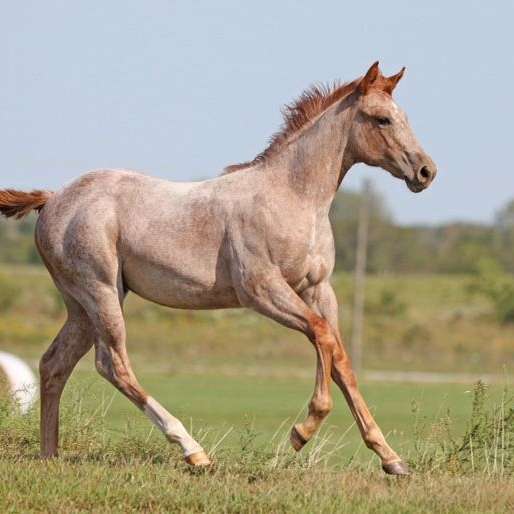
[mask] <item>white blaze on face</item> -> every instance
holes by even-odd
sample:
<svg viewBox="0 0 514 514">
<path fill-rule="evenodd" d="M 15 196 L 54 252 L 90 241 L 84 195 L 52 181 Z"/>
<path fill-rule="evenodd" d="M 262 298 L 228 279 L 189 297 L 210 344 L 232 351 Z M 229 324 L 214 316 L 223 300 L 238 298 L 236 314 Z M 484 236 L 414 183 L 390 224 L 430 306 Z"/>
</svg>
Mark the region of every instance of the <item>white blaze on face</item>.
<svg viewBox="0 0 514 514">
<path fill-rule="evenodd" d="M 402 117 L 401 115 L 402 113 L 400 109 L 393 100 L 392 105 L 392 109 L 393 115 L 395 118 Z"/>
<path fill-rule="evenodd" d="M 392 117 L 395 121 L 397 123 L 404 125 L 406 124 L 406 118 L 404 113 L 396 103 L 392 100 L 391 101 L 391 111 Z"/>
<path fill-rule="evenodd" d="M 150 419 L 165 435 L 171 442 L 180 444 L 184 452 L 185 457 L 196 453 L 203 452 L 203 449 L 191 436 L 180 421 L 172 415 L 152 397 L 148 397 L 144 410 L 145 413 Z"/>
</svg>

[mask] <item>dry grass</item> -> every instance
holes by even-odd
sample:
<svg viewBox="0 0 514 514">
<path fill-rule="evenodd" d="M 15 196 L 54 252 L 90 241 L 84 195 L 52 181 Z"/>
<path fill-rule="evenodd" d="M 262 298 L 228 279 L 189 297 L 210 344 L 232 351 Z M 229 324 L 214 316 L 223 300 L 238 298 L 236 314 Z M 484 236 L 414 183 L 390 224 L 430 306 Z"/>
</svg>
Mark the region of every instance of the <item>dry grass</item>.
<svg viewBox="0 0 514 514">
<path fill-rule="evenodd" d="M 420 512 L 443 513 L 505 513 L 514 510 L 514 484 L 511 479 L 494 477 L 461 477 L 446 473 L 420 475 L 401 480 L 385 477 L 378 473 L 352 469 L 337 472 L 315 469 L 291 469 L 257 472 L 251 462 L 242 464 L 235 459 L 227 459 L 209 473 L 192 473 L 182 465 L 156 464 L 147 461 L 123 463 L 108 466 L 95 463 L 77 463 L 62 461 L 49 463 L 33 462 L 1 463 L 0 506 L 3 512 L 44 512 L 61 513 L 84 512 L 177 512 L 289 513 L 293 512 L 348 513 L 399 513 Z"/>
</svg>

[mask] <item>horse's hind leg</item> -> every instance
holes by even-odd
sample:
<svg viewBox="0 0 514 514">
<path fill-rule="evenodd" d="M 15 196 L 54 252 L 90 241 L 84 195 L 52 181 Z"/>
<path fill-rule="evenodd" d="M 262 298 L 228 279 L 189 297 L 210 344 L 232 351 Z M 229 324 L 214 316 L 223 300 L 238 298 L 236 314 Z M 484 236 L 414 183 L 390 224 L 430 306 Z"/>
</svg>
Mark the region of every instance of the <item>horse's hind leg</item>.
<svg viewBox="0 0 514 514">
<path fill-rule="evenodd" d="M 186 462 L 193 465 L 206 465 L 210 462 L 202 447 L 188 433 L 183 424 L 143 390 L 132 370 L 126 350 L 126 334 L 120 299 L 116 288 L 99 283 L 91 288 L 89 294 L 93 294 L 86 303 L 88 314 L 99 336 L 95 343 L 96 353 L 96 366 L 100 374 L 109 381 L 147 415 L 151 420 L 165 435 L 171 442 L 178 443 L 183 449 Z"/>
<path fill-rule="evenodd" d="M 71 298 L 64 296 L 68 312 L 68 318 L 56 338 L 40 360 L 41 406 L 40 428 L 41 434 L 41 456 L 45 458 L 56 456 L 58 447 L 59 403 L 61 395 L 65 385 L 73 369 L 82 356 L 90 349 L 94 341 L 94 333 L 93 328 L 85 312 L 79 304 Z"/>
</svg>

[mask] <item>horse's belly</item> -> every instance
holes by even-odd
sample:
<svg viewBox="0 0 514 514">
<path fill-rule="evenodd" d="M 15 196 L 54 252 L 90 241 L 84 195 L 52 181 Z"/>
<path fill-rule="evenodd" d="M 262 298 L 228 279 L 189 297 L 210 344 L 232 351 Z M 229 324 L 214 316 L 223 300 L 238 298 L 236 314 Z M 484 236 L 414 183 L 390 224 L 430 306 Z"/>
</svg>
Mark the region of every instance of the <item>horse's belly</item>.
<svg viewBox="0 0 514 514">
<path fill-rule="evenodd" d="M 158 263 L 143 262 L 136 258 L 129 258 L 124 261 L 123 268 L 123 278 L 126 285 L 129 289 L 142 297 L 159 304 L 175 308 L 196 309 L 210 309 L 236 307 L 240 305 L 234 290 L 229 282 L 222 277 L 210 276 L 209 272 L 202 275 L 190 273 L 195 267 L 192 262 L 188 270 L 178 266 L 164 266 Z"/>
</svg>

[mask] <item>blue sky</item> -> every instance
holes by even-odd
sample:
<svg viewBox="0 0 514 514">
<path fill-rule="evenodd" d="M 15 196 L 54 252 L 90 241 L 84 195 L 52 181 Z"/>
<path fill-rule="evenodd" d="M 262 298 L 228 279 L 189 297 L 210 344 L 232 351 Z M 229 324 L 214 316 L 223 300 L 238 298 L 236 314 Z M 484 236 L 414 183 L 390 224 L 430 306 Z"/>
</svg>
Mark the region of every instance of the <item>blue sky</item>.
<svg viewBox="0 0 514 514">
<path fill-rule="evenodd" d="M 359 187 L 362 177 L 373 177 L 376 187 L 384 193 L 398 223 L 434 223 L 451 220 L 491 221 L 496 210 L 514 195 L 514 38 L 513 34 L 514 2 L 382 1 L 355 2 L 333 1 L 194 1 L 119 1 L 27 1 L 3 3 L 0 21 L 2 72 L 0 91 L 0 187 L 57 188 L 89 169 L 103 167 L 133 168 L 173 180 L 193 180 L 216 176 L 226 164 L 247 160 L 263 149 L 280 122 L 280 107 L 314 81 L 356 78 L 378 58 L 385 73 L 394 73 L 405 64 L 408 72 L 397 90 L 396 99 L 407 112 L 418 137 L 439 166 L 439 175 L 431 189 L 419 195 L 410 194 L 404 185 L 381 170 L 358 166 L 351 170 L 342 187 Z"/>
</svg>

